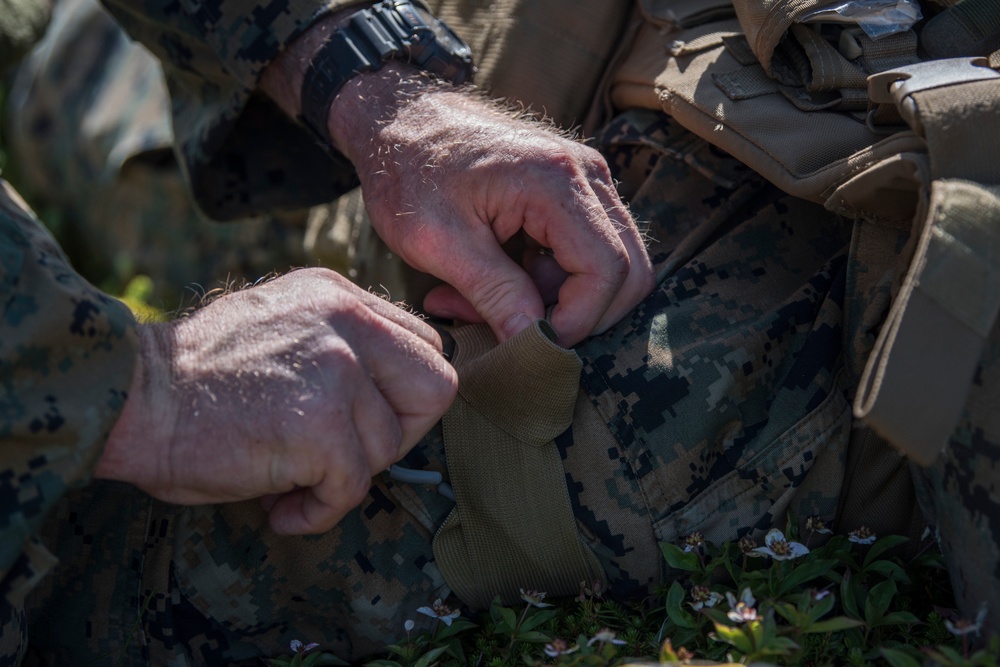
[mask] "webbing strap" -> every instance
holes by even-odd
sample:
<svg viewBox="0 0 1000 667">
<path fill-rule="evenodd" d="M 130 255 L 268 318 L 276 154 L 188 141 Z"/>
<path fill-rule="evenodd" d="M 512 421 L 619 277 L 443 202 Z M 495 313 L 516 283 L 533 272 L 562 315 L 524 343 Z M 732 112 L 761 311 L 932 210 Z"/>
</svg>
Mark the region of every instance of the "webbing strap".
<svg viewBox="0 0 1000 667">
<path fill-rule="evenodd" d="M 990 71 L 970 72 L 970 60 L 936 61 L 925 71 L 909 67 L 891 91 L 903 117 L 926 139 L 932 178 L 929 201 L 914 258 L 864 372 L 854 408 L 856 416 L 866 419 L 915 462 L 929 466 L 941 451 L 960 416 L 983 346 L 1000 310 L 1000 172 L 1000 76 Z M 887 75 L 872 76 L 873 98 L 884 97 Z M 954 75 L 949 84 L 948 67 L 954 67 Z"/>
<path fill-rule="evenodd" d="M 578 391 L 581 362 L 575 353 L 554 344 L 555 333 L 545 321 L 539 322 L 498 347 L 488 326 L 464 326 L 453 332 L 457 347 L 452 361 L 459 375 L 458 397 L 442 422 L 450 481 L 456 496 L 456 507 L 433 539 L 433 552 L 446 582 L 463 602 L 474 608 L 486 608 L 497 594 L 506 605 L 518 600 L 522 587 L 559 595 L 577 594 L 581 581 L 605 580 L 603 571 L 592 551 L 582 543 L 574 518 L 560 456 L 552 439 L 571 425 Z"/>
</svg>

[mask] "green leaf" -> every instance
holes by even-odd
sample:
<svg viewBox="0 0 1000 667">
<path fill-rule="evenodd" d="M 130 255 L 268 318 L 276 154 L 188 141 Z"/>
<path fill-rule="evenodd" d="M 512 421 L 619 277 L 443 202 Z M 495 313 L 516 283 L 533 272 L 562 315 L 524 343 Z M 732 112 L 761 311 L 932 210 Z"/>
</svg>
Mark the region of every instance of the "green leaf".
<svg viewBox="0 0 1000 667">
<path fill-rule="evenodd" d="M 720 623 L 725 624 L 730 623 L 726 612 L 716 608 L 709 608 L 703 607 L 700 611 L 701 614 L 706 616 L 714 623 Z"/>
<path fill-rule="evenodd" d="M 747 655 L 753 651 L 753 646 L 751 638 L 744 633 L 743 628 L 739 627 L 732 627 L 719 623 L 714 623 L 715 627 L 716 635 L 718 639 L 733 646 Z"/>
<path fill-rule="evenodd" d="M 909 625 L 921 623 L 920 621 L 915 615 L 910 612 L 904 611 L 896 611 L 883 616 L 881 622 L 882 625 Z"/>
<path fill-rule="evenodd" d="M 429 651 L 414 663 L 413 667 L 428 667 L 449 647 L 445 646 L 439 646 Z"/>
<path fill-rule="evenodd" d="M 456 638 L 450 638 L 445 645 L 447 647 L 446 652 L 454 658 L 461 664 L 463 665 L 467 662 L 465 653 L 460 640 Z"/>
<path fill-rule="evenodd" d="M 475 623 L 467 619 L 459 618 L 452 621 L 450 626 L 443 623 L 438 623 L 434 635 L 434 642 L 438 643 L 464 631 L 477 627 Z"/>
<path fill-rule="evenodd" d="M 877 584 L 871 588 L 865 602 L 865 620 L 870 627 L 878 625 L 892 601 L 897 591 L 897 587 L 894 580 L 890 579 Z"/>
<path fill-rule="evenodd" d="M 518 640 L 531 643 L 547 643 L 553 640 L 552 636 L 542 632 L 536 631 L 526 631 L 517 633 L 515 637 Z"/>
<path fill-rule="evenodd" d="M 553 609 L 554 610 L 539 610 L 534 613 L 529 615 L 524 621 L 520 627 L 520 629 L 525 631 L 532 630 L 542 624 L 552 619 L 558 615 L 561 611 Z"/>
<path fill-rule="evenodd" d="M 798 529 L 798 521 L 795 515 L 792 511 L 788 511 L 786 515 L 786 522 L 783 533 L 786 537 L 787 540 L 799 540 Z"/>
<path fill-rule="evenodd" d="M 790 574 L 781 579 L 778 588 L 778 595 L 780 596 L 799 587 L 804 584 L 825 574 L 831 570 L 838 562 L 834 560 L 819 559 L 819 560 L 806 561 L 797 566 Z"/>
<path fill-rule="evenodd" d="M 692 572 L 698 571 L 700 564 L 697 555 L 693 552 L 685 553 L 681 548 L 669 543 L 663 542 L 660 545 L 661 550 L 668 564 L 672 567 L 676 569 Z"/>
<path fill-rule="evenodd" d="M 840 616 L 834 618 L 816 622 L 802 631 L 805 633 L 830 633 L 844 630 L 855 627 L 863 626 L 865 622 L 855 619 Z"/>
<path fill-rule="evenodd" d="M 877 539 L 869 548 L 863 560 L 862 569 L 866 570 L 871 563 L 878 559 L 880 555 L 893 548 L 909 541 L 907 537 L 896 535 L 891 535 Z"/>
<path fill-rule="evenodd" d="M 809 620 L 811 623 L 816 621 L 824 616 L 832 610 L 835 605 L 836 600 L 836 596 L 830 593 L 810 607 L 808 614 Z"/>
<path fill-rule="evenodd" d="M 503 634 L 508 634 L 514 631 L 517 624 L 517 615 L 512 609 L 504 607 L 498 607 L 496 609 L 500 619 L 496 624 L 496 632 Z"/>
<path fill-rule="evenodd" d="M 794 626 L 797 626 L 800 619 L 800 615 L 798 610 L 794 605 L 784 602 L 775 602 L 773 606 L 774 610 L 787 621 Z"/>
<path fill-rule="evenodd" d="M 881 575 L 886 578 L 890 578 L 903 583 L 907 583 L 911 580 L 900 565 L 892 561 L 886 560 L 880 560 L 872 563 L 864 570 L 869 573 L 873 572 Z"/>
<path fill-rule="evenodd" d="M 385 659 L 379 659 L 371 661 L 365 663 L 365 667 L 402 667 L 401 663 Z"/>
<path fill-rule="evenodd" d="M 904 651 L 897 649 L 883 647 L 879 649 L 880 653 L 889 663 L 891 667 L 921 667 L 922 663 Z"/>
<path fill-rule="evenodd" d="M 858 607 L 853 578 L 848 570 L 842 578 L 840 587 L 841 593 L 841 602 L 846 613 L 853 618 L 862 618 Z"/>
<path fill-rule="evenodd" d="M 758 652 L 763 655 L 789 655 L 795 651 L 799 650 L 800 646 L 795 642 L 789 638 L 785 637 L 774 637 Z"/>
<path fill-rule="evenodd" d="M 669 617 L 674 624 L 683 628 L 696 628 L 698 624 L 694 616 L 686 611 L 682 605 L 686 594 L 682 586 L 677 581 L 673 581 L 669 589 L 665 605 L 666 611 Z"/>
</svg>

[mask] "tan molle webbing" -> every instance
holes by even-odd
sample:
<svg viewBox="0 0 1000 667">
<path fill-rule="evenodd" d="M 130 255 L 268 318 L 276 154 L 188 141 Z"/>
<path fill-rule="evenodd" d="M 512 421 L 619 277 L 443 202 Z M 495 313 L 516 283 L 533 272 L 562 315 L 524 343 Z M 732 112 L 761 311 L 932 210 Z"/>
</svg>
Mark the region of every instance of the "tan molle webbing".
<svg viewBox="0 0 1000 667">
<path fill-rule="evenodd" d="M 913 128 L 926 139 L 932 184 L 919 232 L 919 242 L 900 293 L 895 300 L 864 373 L 854 407 L 855 415 L 867 420 L 918 464 L 930 465 L 944 447 L 959 418 L 986 339 L 1000 310 L 1000 122 L 1000 75 L 984 66 L 986 60 L 954 59 L 927 63 L 871 78 L 873 102 L 894 101 Z"/>
<path fill-rule="evenodd" d="M 796 29 L 806 61 L 798 66 L 819 76 L 793 84 L 791 79 L 774 80 L 757 61 L 735 18 L 682 29 L 666 30 L 647 18 L 640 26 L 629 51 L 611 79 L 610 98 L 615 107 L 661 109 L 693 133 L 728 152 L 789 194 L 825 205 L 840 186 L 878 162 L 923 150 L 923 142 L 908 130 L 883 137 L 873 133 L 857 115 L 836 110 L 843 106 L 858 107 L 855 92 L 864 97 L 864 88 L 851 88 L 863 79 L 851 63 L 834 61 L 835 52 L 822 49 L 803 26 Z M 868 214 L 884 197 L 884 188 L 862 193 L 850 201 L 837 199 L 838 213 L 851 216 Z M 869 55 L 873 63 L 895 62 L 904 49 L 886 54 L 874 47 Z M 917 185 L 903 182 L 912 200 Z M 806 87 L 833 89 L 810 94 Z M 822 71 L 815 65 L 821 62 L 830 62 Z"/>
<path fill-rule="evenodd" d="M 574 518 L 560 456 L 552 439 L 570 427 L 578 392 L 581 363 L 576 354 L 551 342 L 557 336 L 546 322 L 541 321 L 499 346 L 489 328 L 482 325 L 460 327 L 453 332 L 457 347 L 452 361 L 459 374 L 458 398 L 442 420 L 448 469 L 457 505 L 434 538 L 433 549 L 438 566 L 452 591 L 471 608 L 486 608 L 498 594 L 506 605 L 519 600 L 520 589 L 533 589 L 553 595 L 577 594 L 581 581 L 605 580 L 604 573 L 592 551 L 582 542 Z"/>
</svg>

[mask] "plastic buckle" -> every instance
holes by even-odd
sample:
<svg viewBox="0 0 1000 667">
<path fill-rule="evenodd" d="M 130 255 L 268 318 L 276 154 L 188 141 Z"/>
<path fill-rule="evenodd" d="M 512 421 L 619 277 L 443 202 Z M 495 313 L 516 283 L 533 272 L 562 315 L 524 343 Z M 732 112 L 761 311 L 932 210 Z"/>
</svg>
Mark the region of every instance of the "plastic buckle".
<svg viewBox="0 0 1000 667">
<path fill-rule="evenodd" d="M 872 104 L 894 104 L 915 132 L 922 133 L 922 127 L 918 116 L 915 102 L 910 98 L 913 94 L 936 88 L 991 79 L 1000 78 L 1000 73 L 990 68 L 985 57 L 934 60 L 908 65 L 872 75 L 868 79 L 868 94 Z"/>
</svg>

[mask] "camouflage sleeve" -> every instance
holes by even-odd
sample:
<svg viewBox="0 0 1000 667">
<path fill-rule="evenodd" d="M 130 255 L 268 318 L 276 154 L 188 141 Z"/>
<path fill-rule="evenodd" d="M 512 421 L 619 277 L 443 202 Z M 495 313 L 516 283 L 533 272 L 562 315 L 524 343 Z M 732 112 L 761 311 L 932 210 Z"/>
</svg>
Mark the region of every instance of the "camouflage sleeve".
<svg viewBox="0 0 1000 667">
<path fill-rule="evenodd" d="M 95 289 L 71 269 L 55 242 L 5 181 L 0 180 L 0 665 L 17 653 L 23 634 L 23 598 L 56 561 L 35 537 L 48 511 L 69 488 L 88 479 L 124 402 L 138 349 L 134 320 L 125 305 Z"/>
<path fill-rule="evenodd" d="M 162 60 L 171 95 L 176 147 L 187 173 L 195 199 L 207 215 L 224 221 L 275 210 L 299 208 L 327 202 L 358 184 L 352 167 L 344 157 L 317 145 L 311 135 L 267 99 L 253 91 L 263 70 L 284 48 L 318 19 L 352 0 L 201 0 L 189 2 L 165 2 L 161 0 L 103 0 L 104 4 L 132 36 L 140 41 Z"/>
</svg>

